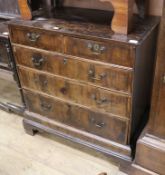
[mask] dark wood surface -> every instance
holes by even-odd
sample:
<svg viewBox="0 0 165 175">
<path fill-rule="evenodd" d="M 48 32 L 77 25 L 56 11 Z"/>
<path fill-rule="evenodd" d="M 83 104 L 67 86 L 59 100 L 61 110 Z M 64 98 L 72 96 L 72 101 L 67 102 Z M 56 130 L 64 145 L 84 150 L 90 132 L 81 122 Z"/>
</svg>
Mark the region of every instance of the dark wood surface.
<svg viewBox="0 0 165 175">
<path fill-rule="evenodd" d="M 33 93 L 27 90 L 25 91 L 24 91 L 27 107 L 30 111 L 47 117 L 51 119 L 65 124 L 70 126 L 74 126 L 75 128 L 83 130 L 92 134 L 95 134 L 102 137 L 103 138 L 112 139 L 110 140 L 116 141 L 120 143 L 127 143 L 127 136 L 128 128 L 127 130 L 128 121 L 123 119 L 117 118 L 115 116 L 106 114 L 96 111 L 80 106 L 65 102 L 65 103 L 62 101 L 45 95 L 41 95 L 33 92 Z"/>
<path fill-rule="evenodd" d="M 14 20 L 11 25 L 18 25 L 22 27 L 20 28 L 19 26 L 19 30 L 23 28 L 30 31 L 30 27 L 36 28 L 38 32 L 42 29 L 42 32 L 48 31 L 48 37 L 51 31 L 54 35 L 57 33 L 63 33 L 80 38 L 85 38 L 94 40 L 103 41 L 107 40 L 109 41 L 113 41 L 113 44 L 118 43 L 118 45 L 120 41 L 120 44 L 124 43 L 126 47 L 126 43 L 130 45 L 137 45 L 141 43 L 146 37 L 150 32 L 151 29 L 155 28 L 155 27 L 159 22 L 159 17 L 149 17 L 144 20 L 142 20 L 137 17 L 133 27 L 133 31 L 130 34 L 126 35 L 116 34 L 111 30 L 110 29 L 108 24 L 109 24 L 107 20 L 103 20 L 101 19 L 103 18 L 107 19 L 107 13 L 112 16 L 111 12 L 93 10 L 89 10 L 78 8 L 72 8 L 68 7 L 68 8 L 61 9 L 57 11 L 54 13 L 48 14 L 51 16 L 47 16 L 47 12 L 45 15 L 45 13 L 35 18 L 34 20 L 30 21 L 18 20 Z M 130 44 L 130 40 L 135 40 L 138 42 L 134 44 Z M 95 18 L 98 16 L 98 12 L 100 14 L 101 12 L 102 18 Z M 92 15 L 92 20 L 91 18 Z M 53 28 L 56 27 L 58 28 Z"/>
<path fill-rule="evenodd" d="M 132 166 L 132 170 L 130 174 L 132 175 L 136 174 L 141 175 L 145 174 L 149 175 L 158 174 L 164 175 L 165 173 L 165 121 L 164 117 L 165 111 L 165 78 L 165 61 L 164 57 L 165 53 L 164 46 L 165 46 L 164 42 L 165 38 L 165 1 L 164 3 L 163 10 L 163 14 L 161 22 L 159 37 L 158 43 L 157 54 L 156 68 L 155 75 L 153 92 L 152 97 L 152 103 L 150 113 L 150 119 L 146 127 L 146 128 L 139 139 L 138 139 L 136 151 L 134 164 Z"/>
<path fill-rule="evenodd" d="M 154 64 L 154 49 L 156 36 L 157 32 L 158 18 L 150 17 L 141 23 L 139 20 L 139 24 L 134 33 L 127 35 L 117 35 L 112 32 L 108 33 L 109 29 L 107 24 L 97 24 L 93 23 L 60 19 L 48 19 L 41 21 L 37 20 L 27 21 L 11 21 L 9 25 L 10 36 L 17 64 L 17 69 L 26 101 L 27 108 L 25 113 L 24 126 L 28 133 L 33 134 L 34 130 L 45 131 L 55 134 L 100 151 L 119 160 L 123 160 L 129 164 L 132 158 L 131 141 L 133 140 L 134 134 L 138 129 L 144 114 L 150 104 L 150 93 L 152 82 L 152 75 Z M 107 78 L 105 73 L 110 75 Z M 135 98 L 142 99 L 136 101 Z"/>
<path fill-rule="evenodd" d="M 113 6 L 113 15 L 110 21 L 108 22 L 112 30 L 116 33 L 124 34 L 128 34 L 131 30 L 132 31 L 134 19 L 133 14 L 133 9 L 135 1 L 138 7 L 139 16 L 142 18 L 144 18 L 148 8 L 148 1 L 138 0 L 127 0 L 126 2 L 123 0 L 99 0 L 102 2 L 106 2 Z M 48 8 L 52 9 L 50 10 L 53 11 L 58 11 L 58 9 L 60 9 L 64 7 L 63 3 L 64 1 L 63 0 L 59 0 L 51 1 L 50 0 L 44 1 L 30 1 L 30 2 L 26 0 L 19 0 L 18 2 L 22 18 L 26 20 L 31 20 L 35 15 L 36 17 L 36 10 L 38 14 L 39 13 L 42 13 L 42 9 L 44 10 Z M 103 18 L 100 19 L 104 20 Z"/>
<path fill-rule="evenodd" d="M 95 62 L 93 61 L 87 60 L 82 58 L 80 59 L 65 55 L 65 56 L 57 53 L 40 50 L 24 46 L 20 46 L 14 45 L 15 57 L 17 64 L 21 66 L 26 67 L 32 68 L 37 70 L 46 72 L 51 74 L 55 74 L 61 76 L 66 77 L 70 79 L 78 80 L 81 82 L 88 82 L 89 84 L 96 85 L 102 87 L 106 89 L 110 89 L 114 91 L 119 91 L 123 92 L 127 94 L 131 94 L 132 92 L 132 86 L 131 86 L 133 79 L 133 74 L 132 76 L 133 69 L 131 68 L 126 68 L 124 69 L 118 66 L 114 67 L 115 66 Z M 40 66 L 36 66 L 32 59 L 28 59 L 31 58 L 38 58 L 43 59 L 43 61 Z M 84 72 L 82 75 L 82 68 Z M 24 59 L 21 58 L 24 57 Z M 123 63 L 122 61 L 121 64 Z"/>
<path fill-rule="evenodd" d="M 20 78 L 22 87 L 26 89 L 27 88 L 42 92 L 55 97 L 64 99 L 65 100 L 70 102 L 71 103 L 75 103 L 80 105 L 87 106 L 92 109 L 108 113 L 112 113 L 116 115 L 118 115 L 122 117 L 130 118 L 130 114 L 131 98 L 128 96 L 121 94 L 110 92 L 110 91 L 88 85 L 82 84 L 75 81 L 67 80 L 67 79 L 56 76 L 47 75 L 47 74 L 29 70 L 30 69 L 20 69 L 19 67 L 18 71 Z"/>
</svg>

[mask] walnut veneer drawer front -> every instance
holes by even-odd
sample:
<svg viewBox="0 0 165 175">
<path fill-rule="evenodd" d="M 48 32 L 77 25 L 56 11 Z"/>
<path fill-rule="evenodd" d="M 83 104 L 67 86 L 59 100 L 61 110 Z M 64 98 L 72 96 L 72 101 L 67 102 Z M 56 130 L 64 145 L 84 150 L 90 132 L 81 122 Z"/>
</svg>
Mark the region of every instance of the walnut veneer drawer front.
<svg viewBox="0 0 165 175">
<path fill-rule="evenodd" d="M 134 61 L 133 54 L 131 48 L 128 46 L 126 46 L 115 43 L 109 44 L 111 43 L 93 41 L 89 40 L 81 39 L 77 38 L 65 37 L 66 49 L 66 54 L 72 55 L 89 59 L 94 60 L 120 65 L 128 67 L 133 67 Z"/>
<path fill-rule="evenodd" d="M 21 65 L 36 69 L 41 70 L 58 75 L 81 81 L 85 81 L 90 83 L 110 89 L 119 91 L 127 93 L 131 93 L 132 89 L 133 71 L 124 69 L 116 68 L 100 64 L 97 64 L 89 61 L 85 61 L 82 59 L 76 59 L 69 57 L 65 57 L 61 55 L 47 53 L 47 52 L 40 51 L 33 49 L 28 49 L 23 47 L 15 46 L 14 45 L 15 56 L 17 63 Z"/>
<path fill-rule="evenodd" d="M 55 33 L 47 32 L 43 30 L 29 28 L 23 29 L 25 28 L 18 28 L 12 27 L 11 30 L 10 34 L 12 42 L 14 43 L 21 44 L 38 48 L 60 52 L 62 52 L 63 44 L 63 39 L 62 35 L 60 35 Z"/>
<path fill-rule="evenodd" d="M 25 100 L 28 108 L 31 112 L 37 113 L 43 116 L 47 116 L 49 118 L 66 124 L 77 128 L 97 135 L 106 138 L 125 144 L 126 143 L 127 133 L 127 121 L 121 120 L 117 118 L 110 115 L 101 114 L 101 113 L 94 112 L 90 110 L 65 103 L 45 96 L 34 93 L 28 91 L 24 91 Z"/>
<path fill-rule="evenodd" d="M 118 115 L 126 117 L 130 117 L 130 103 L 131 97 L 126 96 L 124 95 L 120 95 L 116 93 L 112 93 L 111 91 L 103 90 L 103 89 L 88 85 L 82 84 L 59 77 L 51 75 L 47 75 L 44 73 L 33 71 L 30 69 L 26 68 L 23 69 L 19 68 L 18 70 L 21 81 L 23 88 L 28 88 L 45 93 L 49 94 L 49 95 L 53 96 L 82 105 L 104 112 L 109 112 Z"/>
</svg>

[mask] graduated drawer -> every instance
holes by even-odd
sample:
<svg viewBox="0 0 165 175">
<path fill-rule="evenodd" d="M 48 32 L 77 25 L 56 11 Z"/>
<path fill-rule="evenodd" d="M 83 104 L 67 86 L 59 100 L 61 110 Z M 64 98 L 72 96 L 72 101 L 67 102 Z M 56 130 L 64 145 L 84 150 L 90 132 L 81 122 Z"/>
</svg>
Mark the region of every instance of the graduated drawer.
<svg viewBox="0 0 165 175">
<path fill-rule="evenodd" d="M 61 55 L 53 54 L 33 49 L 28 49 L 23 47 L 15 46 L 14 47 L 15 56 L 16 60 L 17 64 L 18 64 L 32 68 L 45 71 L 51 73 L 80 81 L 84 81 L 102 87 L 127 93 L 131 93 L 132 91 L 133 71 L 129 69 L 123 69 L 105 65 L 94 63 L 90 61 L 86 61 L 82 59 L 75 59 L 71 57 L 65 57 Z"/>
<path fill-rule="evenodd" d="M 134 52 L 132 48 L 128 45 L 124 45 L 116 42 L 101 42 L 83 39 L 76 38 L 72 37 L 65 37 L 65 42 L 66 46 L 65 53 L 67 54 L 85 58 L 88 59 L 95 60 L 103 62 L 107 62 L 107 63 L 119 65 L 129 67 L 133 67 L 134 63 Z"/>
<path fill-rule="evenodd" d="M 15 43 L 20 44 L 37 48 L 41 48 L 42 49 L 55 51 L 60 52 L 62 52 L 63 44 L 63 39 L 62 35 L 51 32 L 46 32 L 48 31 L 37 29 L 31 28 L 25 27 L 27 28 L 20 27 L 10 26 L 10 35 L 12 43 Z"/>
<path fill-rule="evenodd" d="M 34 70 L 26 68 L 18 68 L 18 71 L 21 82 L 22 87 L 24 88 L 28 88 L 41 92 L 46 93 L 52 96 L 56 97 L 75 103 L 95 109 L 99 111 L 111 113 L 122 116 L 127 117 L 131 116 L 130 115 L 130 102 L 131 98 L 125 95 L 117 94 L 118 93 L 113 93 L 110 91 L 104 90 L 100 88 L 94 87 L 96 86 L 87 85 L 80 83 L 56 76 L 49 74 L 49 75 L 42 72 L 38 72 Z"/>
<path fill-rule="evenodd" d="M 33 93 L 30 91 L 25 91 L 24 89 L 24 95 L 27 108 L 30 112 L 33 112 L 39 114 L 48 118 L 65 124 L 85 131 L 102 137 L 105 138 L 116 141 L 120 143 L 126 144 L 127 140 L 128 125 L 128 121 L 126 120 L 122 120 L 111 115 L 102 114 L 102 113 L 95 112 L 91 110 L 67 103 L 50 97 L 41 95 L 37 93 Z"/>
</svg>

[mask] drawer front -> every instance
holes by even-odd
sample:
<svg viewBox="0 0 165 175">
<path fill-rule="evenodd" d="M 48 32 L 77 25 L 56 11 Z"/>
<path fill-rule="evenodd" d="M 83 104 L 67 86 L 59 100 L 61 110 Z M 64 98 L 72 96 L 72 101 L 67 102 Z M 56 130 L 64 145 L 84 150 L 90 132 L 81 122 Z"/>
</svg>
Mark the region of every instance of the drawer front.
<svg viewBox="0 0 165 175">
<path fill-rule="evenodd" d="M 133 67 L 134 61 L 134 60 L 131 48 L 128 46 L 112 43 L 113 44 L 108 43 L 93 41 L 82 39 L 67 37 L 65 37 L 66 48 L 65 53 L 66 51 L 66 54 L 72 55 L 85 58 L 88 59 L 100 61 L 123 66 L 129 67 Z"/>
<path fill-rule="evenodd" d="M 127 93 L 131 93 L 132 91 L 132 86 L 133 72 L 130 70 L 121 69 L 107 66 L 99 64 L 95 64 L 91 62 L 87 62 L 82 60 L 77 59 L 69 58 L 55 54 L 49 54 L 45 52 L 41 52 L 33 49 L 28 49 L 21 47 L 14 46 L 15 56 L 17 63 L 21 65 L 40 70 L 47 71 L 47 72 L 77 80 L 82 81 L 88 82 L 98 86 L 104 87 L 110 89 L 119 91 Z M 35 60 L 36 57 L 36 62 Z"/>
<path fill-rule="evenodd" d="M 63 39 L 62 35 L 54 33 L 43 31 L 45 30 L 40 30 L 29 28 L 26 27 L 26 29 L 22 28 L 19 28 L 11 27 L 10 32 L 11 39 L 13 43 L 15 43 L 29 46 L 43 49 L 48 50 L 60 52 L 62 52 L 63 44 Z"/>
<path fill-rule="evenodd" d="M 127 121 L 122 120 L 111 116 L 100 113 L 94 112 L 90 110 L 65 103 L 61 101 L 41 95 L 27 91 L 24 91 L 25 101 L 28 109 L 32 112 L 37 113 L 41 115 L 68 125 L 91 133 L 109 139 L 116 141 L 120 143 L 126 144 L 127 134 L 127 127 L 128 129 Z"/>
<path fill-rule="evenodd" d="M 116 94 L 112 93 L 109 91 L 98 88 L 92 86 L 86 85 L 71 81 L 68 80 L 60 77 L 47 75 L 44 73 L 39 73 L 35 71 L 33 71 L 27 68 L 28 69 L 23 69 L 19 68 L 19 74 L 22 86 L 25 88 L 29 88 L 38 91 L 49 94 L 49 95 L 53 96 L 82 105 L 104 112 L 108 112 L 126 117 L 129 117 L 130 113 L 130 99 L 129 97 Z"/>
</svg>

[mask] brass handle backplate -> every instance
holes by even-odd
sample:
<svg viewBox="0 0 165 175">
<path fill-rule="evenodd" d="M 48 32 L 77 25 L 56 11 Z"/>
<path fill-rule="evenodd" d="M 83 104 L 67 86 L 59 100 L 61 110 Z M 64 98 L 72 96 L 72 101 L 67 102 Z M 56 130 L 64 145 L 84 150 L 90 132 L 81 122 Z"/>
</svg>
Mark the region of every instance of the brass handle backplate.
<svg viewBox="0 0 165 175">
<path fill-rule="evenodd" d="M 102 97 L 98 99 L 95 94 L 92 94 L 91 98 L 95 101 L 97 105 L 101 105 L 106 104 L 111 102 L 105 97 Z"/>
<path fill-rule="evenodd" d="M 29 32 L 28 34 L 27 32 L 27 37 L 29 41 L 34 42 L 35 42 L 40 38 L 40 34 L 35 33 L 33 32 Z"/>
<path fill-rule="evenodd" d="M 43 57 L 36 55 L 35 57 L 35 54 L 32 58 L 32 62 L 34 66 L 34 67 L 38 68 L 42 68 L 41 67 L 43 64 L 45 60 Z"/>
<path fill-rule="evenodd" d="M 41 102 L 41 104 L 40 104 L 43 111 L 48 112 L 50 112 L 52 108 L 52 105 L 50 104 L 44 103 L 46 102 Z"/>
<path fill-rule="evenodd" d="M 106 47 L 104 46 L 102 46 L 96 43 L 92 44 L 93 43 L 88 43 L 88 46 L 87 44 L 88 49 L 89 49 L 95 54 L 102 54 L 106 49 Z"/>
<path fill-rule="evenodd" d="M 93 118 L 91 118 L 90 122 L 96 126 L 94 127 L 100 128 L 100 129 L 104 127 L 105 127 L 106 124 L 103 122 L 97 121 Z"/>
<path fill-rule="evenodd" d="M 95 70 L 94 67 L 92 68 L 90 68 L 88 72 L 88 75 L 89 79 L 93 80 L 100 81 L 107 77 L 107 74 L 104 72 L 96 76 L 95 74 Z"/>
</svg>

